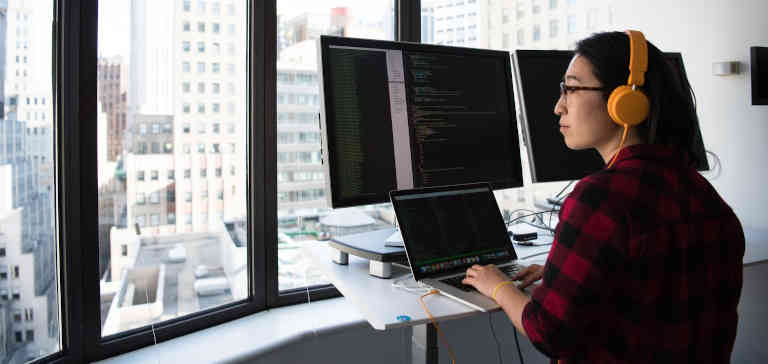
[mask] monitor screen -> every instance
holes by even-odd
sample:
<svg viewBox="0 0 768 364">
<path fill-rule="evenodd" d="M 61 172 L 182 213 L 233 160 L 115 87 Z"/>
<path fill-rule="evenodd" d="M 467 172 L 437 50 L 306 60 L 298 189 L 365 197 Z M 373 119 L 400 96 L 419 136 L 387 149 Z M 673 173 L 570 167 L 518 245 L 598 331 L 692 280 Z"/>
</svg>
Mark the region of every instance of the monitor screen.
<svg viewBox="0 0 768 364">
<path fill-rule="evenodd" d="M 510 60 L 508 52 L 395 42 L 323 36 L 320 40 L 322 91 L 323 152 L 327 167 L 329 195 L 333 208 L 387 202 L 389 190 L 479 182 L 488 182 L 495 189 L 522 186 L 522 175 L 512 89 Z"/>
<path fill-rule="evenodd" d="M 564 74 L 574 53 L 570 51 L 517 50 L 515 54 L 515 68 L 518 91 L 517 95 L 522 106 L 521 114 L 523 115 L 522 123 L 529 159 L 529 163 L 533 182 L 547 182 L 576 180 L 604 168 L 605 164 L 597 151 L 593 149 L 585 150 L 572 150 L 567 147 L 559 130 L 559 117 L 554 114 L 554 108 L 559 96 L 558 85 Z M 680 53 L 665 53 L 665 57 L 679 74 L 682 82 L 687 79 Z M 700 171 L 709 169 L 700 130 L 699 128 L 695 151 L 701 163 L 695 167 Z"/>
<path fill-rule="evenodd" d="M 408 190 L 392 192 L 391 198 L 403 236 L 408 259 L 416 279 L 433 274 L 456 270 L 464 270 L 474 264 L 487 264 L 516 258 L 504 221 L 492 192 L 487 184 L 471 184 L 467 185 Z"/>
<path fill-rule="evenodd" d="M 750 47 L 751 80 L 752 105 L 768 105 L 768 47 Z"/>
<path fill-rule="evenodd" d="M 522 109 L 523 120 L 520 121 L 526 133 L 525 137 L 533 183 L 573 180 L 579 179 L 603 168 L 605 164 L 597 151 L 593 149 L 583 150 L 572 150 L 567 147 L 559 130 L 559 117 L 554 112 L 555 105 L 559 98 L 559 85 L 573 56 L 573 51 L 556 51 L 516 50 L 516 72 L 518 84 L 518 96 Z"/>
</svg>

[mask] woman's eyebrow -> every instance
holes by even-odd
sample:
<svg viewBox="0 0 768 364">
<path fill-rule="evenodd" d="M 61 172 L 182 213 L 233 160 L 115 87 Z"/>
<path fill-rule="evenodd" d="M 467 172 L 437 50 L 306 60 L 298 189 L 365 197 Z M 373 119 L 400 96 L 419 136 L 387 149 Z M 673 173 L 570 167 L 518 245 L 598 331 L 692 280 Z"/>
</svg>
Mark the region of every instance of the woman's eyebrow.
<svg viewBox="0 0 768 364">
<path fill-rule="evenodd" d="M 565 80 L 573 80 L 578 82 L 581 83 L 581 81 L 578 77 L 571 75 L 566 75 L 564 79 Z"/>
</svg>

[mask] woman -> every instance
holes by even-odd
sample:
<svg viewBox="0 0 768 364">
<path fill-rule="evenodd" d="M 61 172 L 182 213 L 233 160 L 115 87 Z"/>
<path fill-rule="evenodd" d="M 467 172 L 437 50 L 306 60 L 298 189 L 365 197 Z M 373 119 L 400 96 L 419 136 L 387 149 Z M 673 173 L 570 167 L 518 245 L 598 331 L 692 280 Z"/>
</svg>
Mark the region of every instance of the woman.
<svg viewBox="0 0 768 364">
<path fill-rule="evenodd" d="M 698 123 L 690 85 L 676 74 L 656 47 L 647 42 L 647 69 L 643 91 L 649 102 L 649 112 L 639 124 L 627 127 L 628 133 L 609 116 L 607 102 L 610 94 L 617 86 L 626 85 L 629 76 L 630 44 L 628 33 L 610 32 L 597 34 L 579 42 L 561 85 L 561 94 L 554 111 L 560 118 L 560 130 L 568 147 L 572 149 L 596 148 L 606 163 L 606 168 L 580 180 L 562 206 L 552 248 L 544 266 L 532 265 L 511 279 L 524 287 L 539 279 L 543 281 L 528 297 L 492 265 L 469 267 L 464 282 L 497 301 L 519 331 L 525 334 L 540 351 L 562 363 L 670 363 L 675 362 L 728 363 L 736 335 L 737 307 L 741 289 L 744 240 L 742 228 L 734 213 L 713 188 L 694 168 Z"/>
</svg>

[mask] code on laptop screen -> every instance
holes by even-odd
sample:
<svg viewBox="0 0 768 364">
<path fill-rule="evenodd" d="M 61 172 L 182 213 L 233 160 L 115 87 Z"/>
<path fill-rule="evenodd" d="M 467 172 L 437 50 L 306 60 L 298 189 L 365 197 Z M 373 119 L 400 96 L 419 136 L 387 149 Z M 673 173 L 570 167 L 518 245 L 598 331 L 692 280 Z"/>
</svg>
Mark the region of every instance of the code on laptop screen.
<svg viewBox="0 0 768 364">
<path fill-rule="evenodd" d="M 510 241 L 501 214 L 491 191 L 487 187 L 454 191 L 430 192 L 398 196 L 394 197 L 398 219 L 409 259 L 414 271 L 428 273 L 478 263 L 496 258 L 509 258 L 509 247 Z"/>
</svg>

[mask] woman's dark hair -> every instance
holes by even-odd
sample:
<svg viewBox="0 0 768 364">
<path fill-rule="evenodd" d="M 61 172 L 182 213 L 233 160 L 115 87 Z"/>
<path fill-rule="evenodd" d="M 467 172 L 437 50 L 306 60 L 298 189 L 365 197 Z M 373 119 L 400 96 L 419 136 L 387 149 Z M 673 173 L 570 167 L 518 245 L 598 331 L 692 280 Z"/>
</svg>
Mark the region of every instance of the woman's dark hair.
<svg viewBox="0 0 768 364">
<path fill-rule="evenodd" d="M 695 107 L 695 97 L 685 74 L 682 74 L 667 61 L 663 53 L 655 46 L 648 41 L 648 66 L 642 91 L 648 96 L 650 103 L 650 112 L 647 120 L 636 127 L 646 142 L 675 148 L 686 154 L 691 165 L 698 166 L 707 162 L 698 160 L 704 155 Z M 605 94 L 606 101 L 612 89 L 626 84 L 629 74 L 630 43 L 628 35 L 623 32 L 606 32 L 595 34 L 578 42 L 575 50 L 576 54 L 583 56 L 592 64 L 594 75 L 608 90 Z"/>
</svg>

